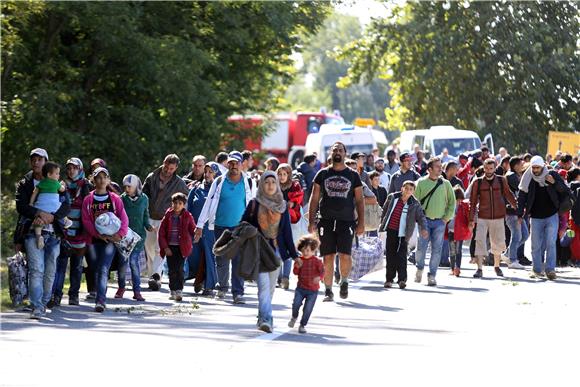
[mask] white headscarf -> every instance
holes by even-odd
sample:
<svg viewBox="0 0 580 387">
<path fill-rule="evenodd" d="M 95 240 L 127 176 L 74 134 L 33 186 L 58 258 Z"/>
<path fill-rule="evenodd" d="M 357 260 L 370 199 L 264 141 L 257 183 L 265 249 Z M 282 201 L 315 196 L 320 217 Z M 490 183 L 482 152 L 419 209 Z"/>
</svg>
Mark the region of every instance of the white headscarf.
<svg viewBox="0 0 580 387">
<path fill-rule="evenodd" d="M 142 185 L 141 181 L 139 177 L 133 174 L 127 174 L 123 179 L 123 186 L 129 186 L 133 188 L 135 188 L 135 196 L 137 197 L 141 196 L 142 192 Z"/>
</svg>

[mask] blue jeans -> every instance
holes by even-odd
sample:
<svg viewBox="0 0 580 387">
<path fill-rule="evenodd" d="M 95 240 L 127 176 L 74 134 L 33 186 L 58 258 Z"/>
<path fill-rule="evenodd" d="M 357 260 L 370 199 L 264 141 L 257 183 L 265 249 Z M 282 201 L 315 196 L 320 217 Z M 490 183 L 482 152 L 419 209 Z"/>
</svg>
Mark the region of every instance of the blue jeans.
<svg viewBox="0 0 580 387">
<path fill-rule="evenodd" d="M 291 271 L 293 259 L 288 259 L 284 261 L 282 265 L 282 269 L 280 271 L 278 278 L 278 280 L 281 280 L 283 278 L 289 279 Z"/>
<path fill-rule="evenodd" d="M 55 276 L 52 292 L 54 297 L 62 298 L 63 294 L 63 290 L 67 267 L 69 258 L 70 258 L 70 285 L 68 293 L 69 297 L 73 296 L 78 298 L 81 283 L 83 268 L 83 249 L 61 248 L 60 253 L 57 260 Z"/>
<path fill-rule="evenodd" d="M 556 242 L 558 231 L 558 215 L 557 213 L 545 219 L 535 218 L 531 218 L 531 235 L 533 270 L 538 273 L 542 272 L 542 265 L 544 258 L 544 252 L 546 256 L 545 272 L 555 271 L 556 261 Z"/>
<path fill-rule="evenodd" d="M 220 256 L 216 256 L 217 274 L 219 285 L 216 289 L 226 292 L 229 290 L 230 266 L 230 260 L 232 265 L 231 275 L 232 287 L 232 295 L 235 296 L 244 294 L 244 280 L 238 276 L 238 267 L 240 258 L 238 254 L 231 260 Z M 233 230 L 234 227 L 225 228 L 216 225 L 214 230 L 215 236 L 215 240 L 219 239 L 226 229 Z"/>
<path fill-rule="evenodd" d="M 295 290 L 294 298 L 292 308 L 292 318 L 298 318 L 300 306 L 302 305 L 302 301 L 305 300 L 302 317 L 300 323 L 301 326 L 306 326 L 314 307 L 318 295 L 318 291 L 305 289 L 298 287 Z"/>
<path fill-rule="evenodd" d="M 445 222 L 441 219 L 432 220 L 427 218 L 426 221 L 426 228 L 429 235 L 425 238 L 419 234 L 416 256 L 416 266 L 419 270 L 423 270 L 425 265 L 425 259 L 428 246 L 431 242 L 431 256 L 429 266 L 429 275 L 435 277 L 440 262 L 445 226 Z"/>
<path fill-rule="evenodd" d="M 449 241 L 444 239 L 442 243 L 441 253 L 440 264 L 444 263 L 450 265 L 450 259 L 449 261 L 450 255 L 450 250 Z"/>
<path fill-rule="evenodd" d="M 271 272 L 260 272 L 257 279 L 258 297 L 258 306 L 259 310 L 258 317 L 258 325 L 264 321 L 269 322 L 273 328 L 272 305 L 272 300 L 275 289 L 277 276 L 278 277 L 280 268 Z"/>
<path fill-rule="evenodd" d="M 96 303 L 106 304 L 106 295 L 109 271 L 113 258 L 116 252 L 116 249 L 113 243 L 98 242 L 89 246 L 92 255 L 95 257 L 96 265 L 95 281 L 96 285 Z"/>
<path fill-rule="evenodd" d="M 508 256 L 511 262 L 516 262 L 520 256 L 519 254 L 520 250 L 525 244 L 525 243 L 528 238 L 529 234 L 526 222 L 523 218 L 520 226 L 518 222 L 518 217 L 515 215 L 506 215 L 506 222 L 511 234 L 508 250 Z"/>
<path fill-rule="evenodd" d="M 118 270 L 118 284 L 119 288 L 125 288 L 126 284 L 126 279 L 127 265 L 129 265 L 131 273 L 132 288 L 134 292 L 141 292 L 140 281 L 140 263 L 139 261 L 140 255 L 144 248 L 134 248 L 130 255 L 129 259 L 120 259 Z"/>
<path fill-rule="evenodd" d="M 200 263 L 201 257 L 205 256 L 205 266 L 204 289 L 214 289 L 217 282 L 218 282 L 218 278 L 216 266 L 216 258 L 213 253 L 212 249 L 215 242 L 214 230 L 209 230 L 207 226 L 206 226 L 203 231 L 202 237 L 198 243 L 193 243 L 192 252 L 187 259 L 189 274 L 186 272 L 186 278 L 194 278 Z"/>
<path fill-rule="evenodd" d="M 34 309 L 44 310 L 52 295 L 52 291 L 55 275 L 57 258 L 60 252 L 60 239 L 53 234 L 43 234 L 41 238 L 44 238 L 45 244 L 43 249 L 38 249 L 35 235 L 31 234 L 27 235 L 24 243 L 29 267 L 28 282 L 30 303 Z"/>
</svg>

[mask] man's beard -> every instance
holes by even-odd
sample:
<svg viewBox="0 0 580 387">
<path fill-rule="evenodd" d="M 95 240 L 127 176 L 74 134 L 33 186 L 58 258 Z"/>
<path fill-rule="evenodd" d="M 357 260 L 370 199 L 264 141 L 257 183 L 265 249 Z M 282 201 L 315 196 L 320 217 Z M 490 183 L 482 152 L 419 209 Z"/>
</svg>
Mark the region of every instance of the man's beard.
<svg viewBox="0 0 580 387">
<path fill-rule="evenodd" d="M 337 154 L 335 155 L 333 155 L 332 160 L 335 163 L 341 163 L 343 160 L 341 155 Z"/>
<path fill-rule="evenodd" d="M 495 173 L 493 173 L 489 174 L 485 173 L 485 177 L 488 179 L 490 179 L 494 177 L 495 175 Z"/>
<path fill-rule="evenodd" d="M 382 172 L 384 171 L 384 167 L 377 167 L 379 166 L 375 167 L 376 171 L 378 172 Z"/>
</svg>

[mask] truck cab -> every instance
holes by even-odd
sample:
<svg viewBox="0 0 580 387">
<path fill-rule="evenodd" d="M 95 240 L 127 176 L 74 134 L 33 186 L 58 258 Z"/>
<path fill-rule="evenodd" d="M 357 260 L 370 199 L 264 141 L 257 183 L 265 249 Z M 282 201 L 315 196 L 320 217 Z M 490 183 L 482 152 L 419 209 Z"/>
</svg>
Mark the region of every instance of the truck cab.
<svg viewBox="0 0 580 387">
<path fill-rule="evenodd" d="M 471 151 L 481 148 L 482 142 L 479 137 L 474 131 L 466 130 L 459 130 L 452 126 L 433 126 L 427 129 L 405 131 L 401 133 L 400 142 L 400 147 L 401 151 L 413 152 L 414 145 L 417 144 L 419 148 L 426 152 L 426 157 L 440 155 L 446 147 L 450 156 L 457 157 L 462 153 Z M 490 153 L 494 155 L 494 146 L 491 134 L 485 136 L 484 141 L 490 149 Z"/>
</svg>

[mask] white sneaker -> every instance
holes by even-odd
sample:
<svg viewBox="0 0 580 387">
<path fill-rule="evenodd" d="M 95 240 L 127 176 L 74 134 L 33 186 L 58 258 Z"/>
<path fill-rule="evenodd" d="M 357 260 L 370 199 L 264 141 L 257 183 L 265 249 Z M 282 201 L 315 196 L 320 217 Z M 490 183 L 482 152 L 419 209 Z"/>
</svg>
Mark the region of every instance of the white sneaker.
<svg viewBox="0 0 580 387">
<path fill-rule="evenodd" d="M 503 254 L 501 254 L 500 261 L 505 263 L 509 265 L 510 263 L 510 258 Z"/>
<path fill-rule="evenodd" d="M 423 270 L 419 269 L 417 269 L 415 277 L 415 281 L 416 283 L 420 283 L 422 279 Z"/>
<path fill-rule="evenodd" d="M 526 268 L 517 261 L 513 262 L 510 262 L 508 266 L 511 269 L 524 269 Z"/>
<path fill-rule="evenodd" d="M 175 300 L 175 291 L 171 290 L 170 293 L 169 301 L 170 300 Z"/>
</svg>

